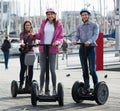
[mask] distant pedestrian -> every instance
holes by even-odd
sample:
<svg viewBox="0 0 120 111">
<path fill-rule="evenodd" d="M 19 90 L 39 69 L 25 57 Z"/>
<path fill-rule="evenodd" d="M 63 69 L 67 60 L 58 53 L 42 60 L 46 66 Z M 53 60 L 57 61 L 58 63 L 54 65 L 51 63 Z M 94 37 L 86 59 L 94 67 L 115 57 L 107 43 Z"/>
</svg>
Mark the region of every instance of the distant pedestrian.
<svg viewBox="0 0 120 111">
<path fill-rule="evenodd" d="M 11 44 L 8 38 L 9 37 L 6 37 L 1 47 L 2 52 L 3 50 L 4 57 L 5 69 L 8 69 L 8 65 L 9 55 L 10 50 L 9 52 L 10 47 L 11 49 Z"/>
<path fill-rule="evenodd" d="M 67 60 L 67 54 L 68 44 L 66 40 L 64 38 L 63 43 L 61 47 L 63 52 L 62 53 L 62 60 L 64 60 L 65 55 Z"/>
</svg>

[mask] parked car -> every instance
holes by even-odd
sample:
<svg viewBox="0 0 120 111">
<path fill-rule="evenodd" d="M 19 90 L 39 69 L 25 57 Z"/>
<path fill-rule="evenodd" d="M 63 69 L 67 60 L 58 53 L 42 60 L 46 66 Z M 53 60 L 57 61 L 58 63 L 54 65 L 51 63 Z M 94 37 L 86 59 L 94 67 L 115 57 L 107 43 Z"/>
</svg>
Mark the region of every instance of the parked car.
<svg viewBox="0 0 120 111">
<path fill-rule="evenodd" d="M 20 42 L 19 38 L 10 38 L 11 46 L 10 51 L 10 55 L 17 55 L 21 52 L 19 52 Z"/>
</svg>

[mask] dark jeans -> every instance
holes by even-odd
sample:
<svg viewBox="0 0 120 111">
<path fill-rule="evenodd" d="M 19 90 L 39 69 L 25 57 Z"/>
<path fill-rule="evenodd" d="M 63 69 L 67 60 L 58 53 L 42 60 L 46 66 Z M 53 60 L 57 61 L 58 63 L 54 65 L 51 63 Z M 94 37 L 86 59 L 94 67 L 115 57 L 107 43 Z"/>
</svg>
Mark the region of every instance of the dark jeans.
<svg viewBox="0 0 120 111">
<path fill-rule="evenodd" d="M 9 55 L 9 51 L 5 51 L 7 52 L 4 52 L 4 59 L 5 65 L 5 69 L 8 69 L 8 65 Z"/>
<path fill-rule="evenodd" d="M 84 56 L 85 58 L 84 50 L 85 52 L 85 48 L 84 47 L 80 47 L 79 54 L 82 67 L 83 74 L 84 84 L 85 82 L 85 87 L 86 89 L 90 88 L 89 80 L 89 76 L 88 72 L 90 72 L 91 75 L 93 80 L 94 86 L 95 88 L 95 86 L 98 82 L 98 78 L 96 73 L 95 62 L 96 57 L 95 54 L 95 48 L 93 47 L 86 47 L 86 51 L 87 63 L 89 63 L 88 68 L 89 68 L 87 73 L 86 67 L 84 59 L 85 60 Z"/>
<path fill-rule="evenodd" d="M 25 54 L 20 54 L 20 68 L 21 66 L 20 73 L 20 84 L 23 84 L 24 82 L 24 77 L 26 70 L 27 72 L 27 67 L 24 62 L 25 56 Z M 29 68 L 28 73 L 28 83 L 31 84 L 33 76 L 33 65 L 29 65 L 31 66 L 28 66 L 28 70 Z M 27 73 L 26 72 L 26 74 L 27 74 Z"/>
<path fill-rule="evenodd" d="M 67 60 L 67 51 L 63 51 L 62 55 L 62 59 L 63 61 L 65 56 Z"/>
</svg>

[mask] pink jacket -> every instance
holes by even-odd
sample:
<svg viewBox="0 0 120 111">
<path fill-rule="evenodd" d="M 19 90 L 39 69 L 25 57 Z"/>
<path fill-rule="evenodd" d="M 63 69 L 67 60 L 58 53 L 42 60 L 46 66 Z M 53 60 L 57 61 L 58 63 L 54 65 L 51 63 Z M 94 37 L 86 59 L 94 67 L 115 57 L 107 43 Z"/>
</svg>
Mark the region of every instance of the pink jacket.
<svg viewBox="0 0 120 111">
<path fill-rule="evenodd" d="M 54 42 L 58 42 L 58 44 L 61 44 L 63 40 L 63 27 L 61 22 L 59 20 L 55 29 L 54 36 L 52 42 L 53 43 Z M 40 40 L 40 44 L 44 44 L 44 28 L 47 21 L 48 20 L 43 20 L 41 26 L 40 25 L 40 29 L 38 33 L 38 34 L 35 35 L 35 38 L 39 40 Z M 50 53 L 53 54 L 59 53 L 59 46 L 51 46 L 50 49 Z M 39 46 L 39 51 L 41 52 L 45 51 L 43 49 L 44 46 Z"/>
</svg>

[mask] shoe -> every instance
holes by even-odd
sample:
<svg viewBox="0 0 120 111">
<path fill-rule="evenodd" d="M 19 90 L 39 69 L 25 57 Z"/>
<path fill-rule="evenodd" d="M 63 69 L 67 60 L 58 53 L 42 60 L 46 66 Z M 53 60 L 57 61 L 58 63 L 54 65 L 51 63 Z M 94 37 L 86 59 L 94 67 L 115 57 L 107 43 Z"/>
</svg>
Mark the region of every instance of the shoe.
<svg viewBox="0 0 120 111">
<path fill-rule="evenodd" d="M 28 87 L 28 90 L 30 90 L 32 89 L 32 85 L 30 85 L 32 84 L 28 85 L 27 89 Z"/>
<path fill-rule="evenodd" d="M 45 96 L 50 96 L 50 91 L 46 91 L 45 94 Z"/>
<path fill-rule="evenodd" d="M 4 68 L 7 70 L 8 68 L 9 67 Z"/>
<path fill-rule="evenodd" d="M 56 94 L 56 90 L 53 90 L 52 95 L 55 96 Z"/>
<path fill-rule="evenodd" d="M 39 94 L 42 95 L 43 95 L 43 90 L 40 90 Z"/>
<path fill-rule="evenodd" d="M 83 87 L 82 92 L 83 93 L 81 94 L 86 95 L 90 93 L 90 89 L 88 88 L 89 89 L 84 89 Z"/>
<path fill-rule="evenodd" d="M 19 87 L 19 89 L 23 89 L 23 84 L 20 84 Z"/>
</svg>

